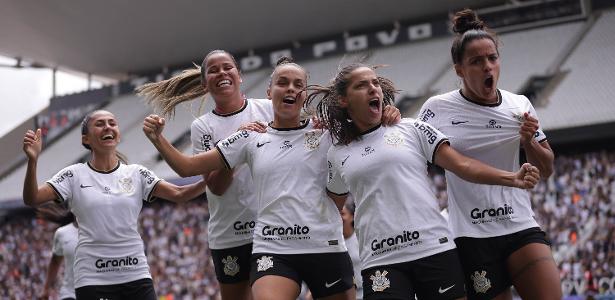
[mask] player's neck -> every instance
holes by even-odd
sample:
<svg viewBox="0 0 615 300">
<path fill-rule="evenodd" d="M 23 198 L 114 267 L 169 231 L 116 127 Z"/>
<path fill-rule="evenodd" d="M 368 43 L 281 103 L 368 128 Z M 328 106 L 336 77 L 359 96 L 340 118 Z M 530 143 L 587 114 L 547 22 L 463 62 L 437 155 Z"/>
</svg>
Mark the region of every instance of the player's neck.
<svg viewBox="0 0 615 300">
<path fill-rule="evenodd" d="M 93 153 L 92 158 L 89 162 L 89 164 L 95 171 L 104 172 L 108 172 L 112 170 L 118 166 L 119 160 L 115 154 L 99 154 Z"/>
<path fill-rule="evenodd" d="M 223 98 L 216 101 L 216 105 L 214 109 L 216 113 L 224 115 L 235 113 L 243 108 L 245 104 L 246 99 L 240 96 L 242 95 L 232 95 L 225 99 L 224 96 L 218 96 Z"/>
</svg>

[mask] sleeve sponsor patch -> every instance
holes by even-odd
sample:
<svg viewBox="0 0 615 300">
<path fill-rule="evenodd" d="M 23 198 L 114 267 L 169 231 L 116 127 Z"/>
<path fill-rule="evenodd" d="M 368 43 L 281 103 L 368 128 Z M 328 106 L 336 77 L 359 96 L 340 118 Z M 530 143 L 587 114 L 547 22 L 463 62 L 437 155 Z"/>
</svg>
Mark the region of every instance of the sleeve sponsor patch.
<svg viewBox="0 0 615 300">
<path fill-rule="evenodd" d="M 430 144 L 434 144 L 434 143 L 437 139 L 438 134 L 437 133 L 434 128 L 427 124 L 427 123 L 415 121 L 414 126 L 418 129 L 419 133 L 423 134 L 426 138 L 427 142 Z"/>
<path fill-rule="evenodd" d="M 247 138 L 250 136 L 249 132 L 245 130 L 242 130 L 235 133 L 229 137 L 221 141 L 220 144 L 223 145 L 221 146 L 226 148 L 228 147 L 237 141 L 243 138 Z"/>
<path fill-rule="evenodd" d="M 144 168 L 140 168 L 142 169 L 139 169 L 139 173 L 145 178 L 147 184 L 149 185 L 153 183 L 155 179 L 155 178 L 151 172 L 151 171 L 148 170 Z"/>
<path fill-rule="evenodd" d="M 425 108 L 420 114 L 418 119 L 424 122 L 426 122 L 430 119 L 435 117 L 435 113 L 431 110 L 429 108 Z"/>
<path fill-rule="evenodd" d="M 74 177 L 73 176 L 73 172 L 70 170 L 68 170 L 64 172 L 55 176 L 56 177 L 52 178 L 52 182 L 56 184 L 59 184 L 68 178 Z"/>
<path fill-rule="evenodd" d="M 207 151 L 211 150 L 213 145 L 212 140 L 212 136 L 209 134 L 202 134 L 200 138 L 200 143 L 203 150 Z"/>
</svg>

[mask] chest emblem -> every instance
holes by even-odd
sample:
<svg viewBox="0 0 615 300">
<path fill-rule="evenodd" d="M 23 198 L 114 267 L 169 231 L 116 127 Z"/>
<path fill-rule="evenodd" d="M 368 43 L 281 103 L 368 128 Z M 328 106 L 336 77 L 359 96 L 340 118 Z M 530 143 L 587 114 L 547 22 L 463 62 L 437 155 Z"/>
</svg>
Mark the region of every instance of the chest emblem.
<svg viewBox="0 0 615 300">
<path fill-rule="evenodd" d="M 237 264 L 238 257 L 229 255 L 224 259 L 223 257 L 222 262 L 224 265 L 224 273 L 229 276 L 233 276 L 237 274 L 238 273 L 240 268 L 238 262 Z"/>
<path fill-rule="evenodd" d="M 381 273 L 378 269 L 374 274 L 370 276 L 370 280 L 372 280 L 372 287 L 373 291 L 377 292 L 381 292 L 390 287 L 390 280 L 385 276 L 389 273 L 386 270 Z"/>
<path fill-rule="evenodd" d="M 273 267 L 273 265 L 272 256 L 262 256 L 261 258 L 257 259 L 257 271 L 265 271 Z"/>
<path fill-rule="evenodd" d="M 392 131 L 394 132 L 389 132 L 384 135 L 385 143 L 392 146 L 398 146 L 402 144 L 403 143 L 403 139 L 401 135 L 398 131 Z"/>
<path fill-rule="evenodd" d="M 483 270 L 479 272 L 475 271 L 473 275 L 471 275 L 471 279 L 473 280 L 473 287 L 477 293 L 485 293 L 491 288 L 491 284 L 490 279 L 486 278 L 486 274 L 487 272 Z"/>
<path fill-rule="evenodd" d="M 133 193 L 135 188 L 134 187 L 132 179 L 133 178 L 127 177 L 123 178 L 122 177 L 119 181 L 120 187 L 120 191 L 127 194 Z"/>
<path fill-rule="evenodd" d="M 314 150 L 318 148 L 320 144 L 320 138 L 322 134 L 322 131 L 309 131 L 311 132 L 306 132 L 304 138 L 304 145 L 307 150 Z"/>
</svg>

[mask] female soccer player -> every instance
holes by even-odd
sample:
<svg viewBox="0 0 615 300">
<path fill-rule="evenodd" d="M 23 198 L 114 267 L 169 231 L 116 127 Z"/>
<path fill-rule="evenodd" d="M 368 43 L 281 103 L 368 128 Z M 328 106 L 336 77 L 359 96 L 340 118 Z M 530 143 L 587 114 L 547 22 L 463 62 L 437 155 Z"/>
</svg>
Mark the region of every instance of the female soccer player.
<svg viewBox="0 0 615 300">
<path fill-rule="evenodd" d="M 162 110 L 163 115 L 170 116 L 177 104 L 210 94 L 215 103 L 215 108 L 192 122 L 191 129 L 191 136 L 194 155 L 213 149 L 217 142 L 231 135 L 242 125 L 253 122 L 248 129 L 258 129 L 258 122 L 268 122 L 274 118 L 270 99 L 246 99 L 240 89 L 242 80 L 240 71 L 234 57 L 224 50 L 213 50 L 206 55 L 200 67 L 186 71 L 170 79 L 142 86 L 137 91 Z M 222 298 L 230 300 L 250 300 L 250 286 L 249 281 L 252 240 L 256 216 L 256 195 L 250 170 L 246 164 L 240 164 L 231 169 L 222 169 L 202 174 L 208 186 L 207 197 L 210 216 L 208 223 L 208 241 Z"/>
<path fill-rule="evenodd" d="M 465 299 L 463 275 L 457 254 L 446 221 L 439 211 L 437 200 L 430 188 L 426 162 L 432 162 L 455 173 L 466 180 L 487 184 L 498 184 L 522 188 L 529 188 L 535 185 L 539 176 L 536 168 L 528 164 L 516 173 L 498 170 L 459 154 L 448 145 L 446 137 L 428 124 L 410 119 L 403 119 L 399 124 L 389 127 L 380 127 L 383 103 L 390 103 L 394 100 L 395 88 L 390 80 L 377 76 L 374 69 L 358 62 L 341 69 L 329 87 L 314 87 L 316 91 L 310 94 L 309 101 L 322 97 L 319 107 L 319 117 L 329 130 L 337 144 L 329 150 L 328 157 L 330 170 L 328 188 L 330 192 L 337 194 L 351 193 L 356 204 L 355 222 L 361 255 L 364 299 L 441 299 Z"/>
<path fill-rule="evenodd" d="M 552 172 L 554 155 L 538 122 L 535 110 L 527 98 L 497 88 L 500 71 L 500 61 L 497 38 L 476 15 L 472 10 L 467 9 L 454 14 L 453 29 L 457 34 L 452 44 L 451 51 L 455 71 L 463 83 L 462 88 L 430 98 L 422 107 L 419 119 L 430 124 L 449 137 L 451 146 L 463 154 L 501 169 L 512 171 L 519 167 L 519 146 L 523 147 L 528 161 L 538 167 L 543 178 L 547 178 Z M 528 193 L 522 190 L 499 186 L 482 185 L 465 181 L 454 173 L 447 171 L 446 176 L 449 201 L 450 223 L 460 255 L 470 299 L 511 299 L 510 285 L 514 285 L 522 299 L 561 299 L 562 295 L 558 271 L 550 250 L 550 244 L 534 218 Z"/>
<path fill-rule="evenodd" d="M 82 123 L 82 145 L 91 151 L 91 159 L 86 163 L 74 164 L 63 169 L 40 187 L 37 182 L 36 171 L 38 157 L 42 149 L 40 128 L 36 132 L 29 130 L 25 135 L 23 148 L 28 158 L 28 162 L 23 191 L 25 205 L 35 206 L 54 200 L 62 203 L 66 202 L 79 223 L 79 240 L 75 251 L 74 278 L 77 299 L 156 299 L 155 293 L 144 251 L 143 242 L 137 230 L 137 220 L 144 201 L 152 201 L 155 196 L 177 202 L 190 200 L 203 193 L 206 185 L 201 181 L 190 185 L 180 187 L 161 180 L 145 167 L 134 164 L 129 165 L 122 163 L 118 157 L 116 148 L 120 140 L 120 132 L 117 121 L 112 113 L 100 109 L 87 115 Z"/>
</svg>

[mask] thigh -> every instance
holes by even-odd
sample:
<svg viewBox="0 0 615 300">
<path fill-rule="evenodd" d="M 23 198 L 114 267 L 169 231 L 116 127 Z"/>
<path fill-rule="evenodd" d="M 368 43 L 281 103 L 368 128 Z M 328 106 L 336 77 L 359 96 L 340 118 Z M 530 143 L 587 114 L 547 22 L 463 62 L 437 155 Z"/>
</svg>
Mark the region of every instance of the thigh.
<svg viewBox="0 0 615 300">
<path fill-rule="evenodd" d="M 228 284 L 222 283 L 219 284 L 220 288 L 220 292 L 222 300 L 251 300 L 251 289 L 249 280 L 245 280 L 237 283 Z"/>
<path fill-rule="evenodd" d="M 407 273 L 403 269 L 403 264 L 379 266 L 366 269 L 361 272 L 363 283 L 363 300 L 398 299 L 404 299 L 402 300 L 414 299 L 415 291 L 414 286 Z"/>
<path fill-rule="evenodd" d="M 252 255 L 251 262 L 250 281 L 252 286 L 263 277 L 270 276 L 277 276 L 287 278 L 295 282 L 296 285 L 300 287 L 302 280 L 296 268 L 297 263 L 295 258 L 291 255 L 260 253 L 256 253 Z"/>
<path fill-rule="evenodd" d="M 514 286 L 519 294 L 524 299 L 562 299 L 561 283 L 558 270 L 552 255 L 550 247 L 542 243 L 531 243 L 522 247 L 511 254 L 508 259 L 508 265 Z"/>
<path fill-rule="evenodd" d="M 331 296 L 336 295 L 337 299 L 344 299 L 347 290 L 354 290 L 353 277 L 354 272 L 351 259 L 347 252 L 340 252 L 338 253 L 299 254 L 297 256 L 299 264 L 297 266 L 301 279 L 306 282 L 314 298 L 320 299 Z"/>
<path fill-rule="evenodd" d="M 452 249 L 411 262 L 412 279 L 415 284 L 418 299 L 442 299 L 440 300 L 464 298 L 466 294 L 463 273 L 458 254 L 456 249 Z"/>
<path fill-rule="evenodd" d="M 509 293 L 512 282 L 509 275 L 506 262 L 505 245 L 503 237 L 483 238 L 476 238 L 460 237 L 455 240 L 463 270 L 467 296 L 468 299 L 486 300 L 495 298 L 497 296 Z"/>
<path fill-rule="evenodd" d="M 289 278 L 276 275 L 265 275 L 258 278 L 252 285 L 252 294 L 254 300 L 294 300 L 300 295 L 300 285 L 296 281 Z"/>
<path fill-rule="evenodd" d="M 212 249 L 211 251 L 216 277 L 221 284 L 233 284 L 248 281 L 250 274 L 250 263 L 252 248 L 252 243 L 249 244 L 225 249 Z"/>
<path fill-rule="evenodd" d="M 122 290 L 123 299 L 128 300 L 157 300 L 157 298 L 154 287 L 152 279 L 148 278 L 145 278 L 134 281 L 126 283 L 120 285 Z"/>
</svg>

